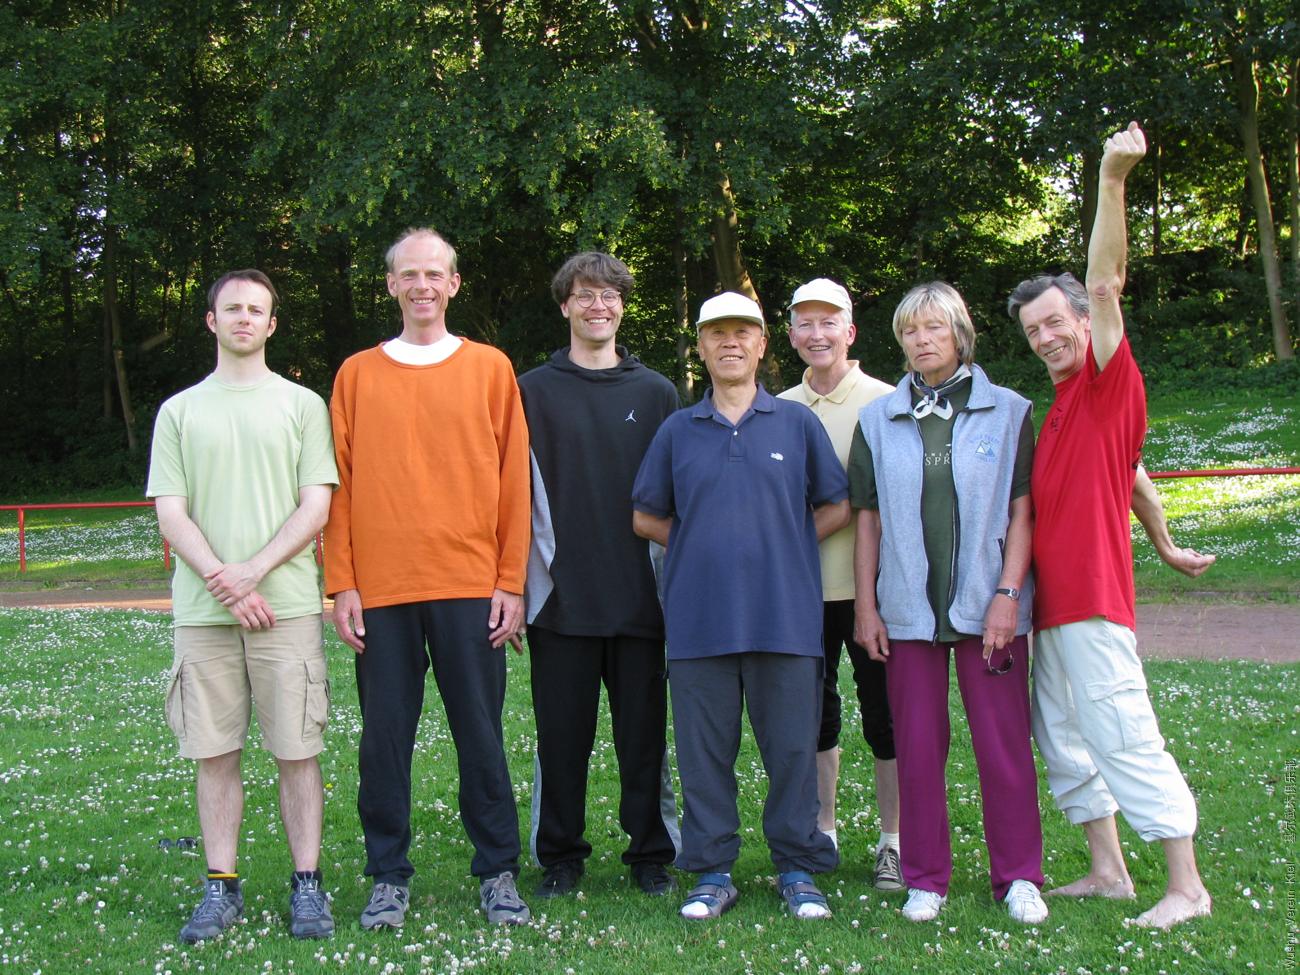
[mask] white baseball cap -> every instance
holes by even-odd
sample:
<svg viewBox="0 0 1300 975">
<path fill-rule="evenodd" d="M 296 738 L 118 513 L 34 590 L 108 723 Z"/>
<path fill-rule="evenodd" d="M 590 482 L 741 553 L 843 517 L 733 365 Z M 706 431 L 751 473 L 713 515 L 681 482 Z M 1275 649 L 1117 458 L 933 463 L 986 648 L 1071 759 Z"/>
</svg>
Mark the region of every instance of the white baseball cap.
<svg viewBox="0 0 1300 975">
<path fill-rule="evenodd" d="M 828 278 L 815 278 L 800 286 L 794 293 L 789 303 L 791 308 L 803 302 L 817 301 L 831 305 L 852 314 L 852 302 L 848 292 L 843 286 Z"/>
<path fill-rule="evenodd" d="M 760 307 L 756 301 L 738 292 L 724 292 L 703 302 L 696 325 L 697 330 L 707 323 L 723 319 L 738 319 L 755 323 L 763 327 L 764 333 L 768 330 Z"/>
</svg>

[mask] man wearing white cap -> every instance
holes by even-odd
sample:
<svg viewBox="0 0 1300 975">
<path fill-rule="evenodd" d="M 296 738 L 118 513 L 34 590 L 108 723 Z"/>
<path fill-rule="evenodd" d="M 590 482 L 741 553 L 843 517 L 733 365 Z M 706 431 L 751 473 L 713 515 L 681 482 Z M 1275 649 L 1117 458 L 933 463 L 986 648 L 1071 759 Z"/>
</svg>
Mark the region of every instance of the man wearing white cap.
<svg viewBox="0 0 1300 975">
<path fill-rule="evenodd" d="M 832 870 L 839 860 L 832 839 L 817 828 L 816 740 L 822 695 L 821 596 L 817 541 L 848 524 L 847 477 L 822 426 L 808 409 L 772 397 L 755 379 L 767 345 L 767 329 L 757 302 L 737 293 L 723 293 L 703 303 L 697 324 L 699 353 L 713 384 L 701 403 L 671 415 L 659 429 L 644 458 L 633 489 L 634 531 L 667 547 L 664 602 L 675 734 L 685 807 L 679 868 L 700 874 L 680 911 L 688 919 L 715 917 L 732 907 L 739 894 L 730 874 L 740 848 L 735 769 L 742 707 L 746 709 L 770 783 L 762 822 L 784 903 L 797 918 L 822 918 L 831 912 L 810 874 Z"/>
<path fill-rule="evenodd" d="M 824 539 L 820 546 L 823 605 L 823 645 L 825 664 L 821 723 L 817 744 L 819 827 L 837 842 L 835 807 L 840 753 L 841 701 L 838 689 L 838 668 L 843 647 L 847 647 L 861 711 L 863 734 L 874 756 L 876 797 L 882 832 L 875 851 L 874 886 L 880 890 L 900 890 L 903 885 L 899 852 L 899 800 L 897 766 L 883 664 L 873 661 L 853 639 L 854 615 L 853 528 L 847 527 Z M 828 278 L 816 278 L 798 287 L 790 301 L 789 342 L 807 366 L 800 383 L 778 397 L 809 406 L 827 430 L 842 466 L 846 466 L 859 410 L 869 402 L 892 391 L 894 387 L 864 373 L 848 353 L 856 335 L 850 296 L 844 287 Z"/>
</svg>

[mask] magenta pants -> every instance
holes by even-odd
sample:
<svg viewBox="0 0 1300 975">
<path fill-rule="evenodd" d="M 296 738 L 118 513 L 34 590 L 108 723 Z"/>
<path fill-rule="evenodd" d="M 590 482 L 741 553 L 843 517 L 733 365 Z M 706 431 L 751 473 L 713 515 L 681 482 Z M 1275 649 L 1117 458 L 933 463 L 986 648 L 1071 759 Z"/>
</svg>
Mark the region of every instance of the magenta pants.
<svg viewBox="0 0 1300 975">
<path fill-rule="evenodd" d="M 1015 663 L 1008 674 L 991 674 L 982 656 L 982 638 L 974 637 L 950 645 L 913 641 L 892 641 L 886 666 L 888 694 L 893 717 L 901 801 L 900 846 L 905 885 L 946 895 L 953 870 L 945 775 L 950 739 L 948 704 L 950 648 L 954 656 L 959 688 L 969 723 L 980 783 L 985 837 L 990 863 L 990 879 L 995 898 L 1001 900 L 1014 880 L 1023 879 L 1042 886 L 1042 832 L 1037 797 L 1037 778 L 1031 747 L 1027 638 L 1021 635 L 1008 646 Z M 991 662 L 995 668 L 1006 660 L 1006 651 L 995 651 Z"/>
</svg>

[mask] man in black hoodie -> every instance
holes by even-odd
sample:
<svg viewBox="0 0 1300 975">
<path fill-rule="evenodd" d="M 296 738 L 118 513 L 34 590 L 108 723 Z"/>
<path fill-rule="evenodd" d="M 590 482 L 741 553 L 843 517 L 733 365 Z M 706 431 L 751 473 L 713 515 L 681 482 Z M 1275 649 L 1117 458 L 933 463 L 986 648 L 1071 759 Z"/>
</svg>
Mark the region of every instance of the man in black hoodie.
<svg viewBox="0 0 1300 975">
<path fill-rule="evenodd" d="M 646 449 L 663 420 L 680 405 L 673 384 L 615 343 L 633 277 L 624 263 L 605 253 L 585 252 L 570 257 L 552 279 L 552 294 L 570 327 L 570 344 L 518 380 L 530 431 L 533 489 L 532 540 L 526 586 L 528 637 L 538 741 L 532 809 L 531 850 L 544 872 L 537 896 L 557 897 L 575 890 L 592 847 L 584 838 L 588 767 L 594 743 L 602 680 L 608 692 L 621 784 L 620 823 L 631 839 L 623 857 L 637 886 L 649 895 L 665 895 L 676 886 L 667 869 L 680 844 L 665 745 L 666 705 L 664 630 L 657 590 L 652 546 L 632 532 L 631 488 Z"/>
</svg>

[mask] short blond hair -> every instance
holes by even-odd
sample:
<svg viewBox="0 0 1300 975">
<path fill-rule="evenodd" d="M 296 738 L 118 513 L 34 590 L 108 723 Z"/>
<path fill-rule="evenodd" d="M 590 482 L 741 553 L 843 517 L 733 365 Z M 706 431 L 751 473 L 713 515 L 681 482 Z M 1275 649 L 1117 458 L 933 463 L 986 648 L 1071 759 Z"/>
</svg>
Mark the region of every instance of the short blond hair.
<svg viewBox="0 0 1300 975">
<path fill-rule="evenodd" d="M 962 363 L 969 365 L 973 364 L 976 339 L 975 330 L 966 305 L 958 291 L 950 285 L 941 281 L 934 281 L 914 287 L 904 296 L 895 310 L 892 323 L 893 332 L 901 347 L 903 329 L 913 322 L 928 314 L 932 314 L 947 322 L 951 328 L 958 357 Z"/>
</svg>

